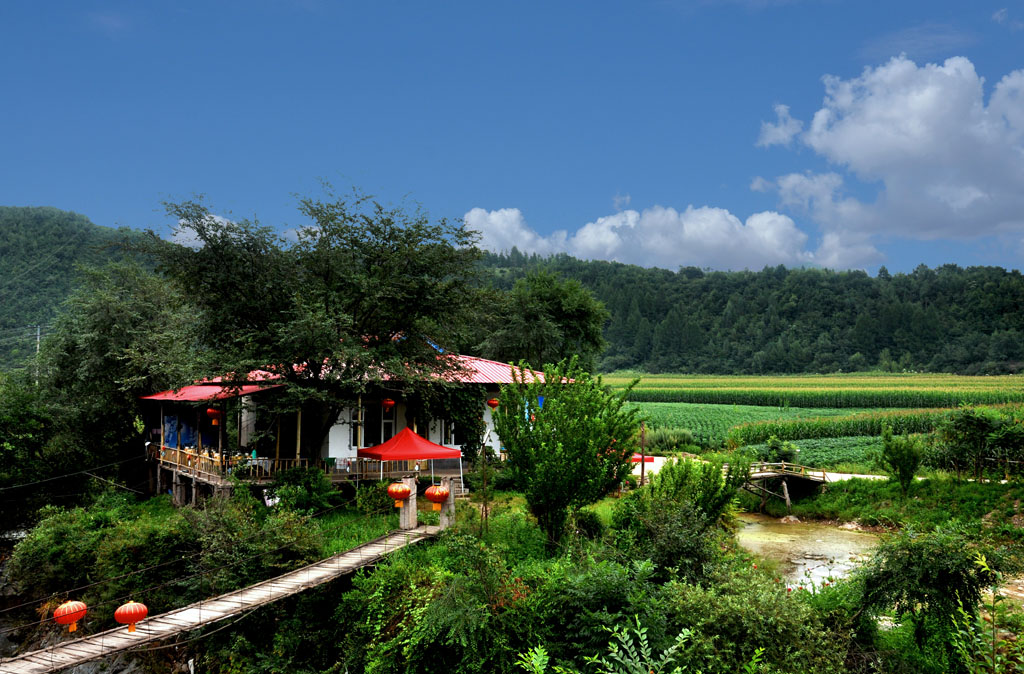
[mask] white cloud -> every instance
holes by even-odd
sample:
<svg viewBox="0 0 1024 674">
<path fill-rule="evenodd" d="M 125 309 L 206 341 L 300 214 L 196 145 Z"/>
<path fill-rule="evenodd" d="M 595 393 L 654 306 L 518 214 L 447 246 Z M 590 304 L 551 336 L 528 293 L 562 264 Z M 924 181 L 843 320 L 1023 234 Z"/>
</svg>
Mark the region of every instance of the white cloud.
<svg viewBox="0 0 1024 674">
<path fill-rule="evenodd" d="M 1005 23 L 1008 17 L 1008 9 L 1004 7 L 994 12 L 991 18 L 994 21 L 1001 24 Z"/>
<path fill-rule="evenodd" d="M 523 252 L 545 255 L 564 250 L 564 244 L 566 236 L 564 232 L 557 232 L 549 237 L 542 237 L 527 225 L 518 208 L 506 208 L 494 211 L 487 211 L 481 208 L 474 208 L 465 214 L 464 219 L 467 225 L 481 234 L 481 238 L 478 244 L 481 248 L 497 252 L 510 250 L 514 246 Z"/>
<path fill-rule="evenodd" d="M 200 248 L 204 245 L 198 238 L 193 230 L 182 227 L 184 221 L 179 221 L 177 226 L 166 239 L 172 242 L 195 250 Z M 219 223 L 229 223 L 230 220 L 218 215 L 212 214 L 208 216 L 211 221 Z"/>
<path fill-rule="evenodd" d="M 614 207 L 617 211 L 622 209 L 630 205 L 631 197 L 628 193 L 623 195 L 617 193 L 613 199 L 613 203 Z"/>
<path fill-rule="evenodd" d="M 783 175 L 774 182 L 783 207 L 806 213 L 822 228 L 823 241 L 815 259 L 824 265 L 847 266 L 872 255 L 870 237 L 884 235 L 915 239 L 956 238 L 966 239 L 1024 230 L 1024 70 L 1013 71 L 996 83 L 985 101 L 985 83 L 967 58 L 958 57 L 920 66 L 902 55 L 855 78 L 824 77 L 826 98 L 807 129 L 796 138 L 835 166 L 833 172 Z M 849 197 L 851 190 L 877 193 L 873 201 Z M 764 191 L 767 181 L 755 180 L 751 187 Z"/>
<path fill-rule="evenodd" d="M 756 145 L 760 147 L 768 147 L 774 145 L 790 146 L 795 136 L 802 130 L 803 122 L 790 117 L 789 106 L 778 104 L 773 107 L 777 117 L 777 123 L 762 122 L 759 138 Z"/>
<path fill-rule="evenodd" d="M 978 41 L 978 36 L 954 26 L 943 24 L 927 23 L 910 27 L 880 36 L 872 40 L 858 51 L 862 57 L 873 62 L 880 62 L 891 58 L 894 53 L 921 59 L 941 57 L 958 52 Z"/>
<path fill-rule="evenodd" d="M 648 266 L 674 268 L 690 265 L 720 269 L 754 269 L 777 264 L 797 265 L 813 262 L 813 255 L 804 249 L 808 238 L 788 216 L 769 211 L 753 214 L 744 222 L 726 210 L 718 208 L 689 206 L 683 211 L 659 206 L 640 211 L 627 210 L 603 217 L 582 226 L 570 235 L 561 230 L 545 238 L 529 227 L 518 208 L 493 211 L 475 208 L 466 214 L 465 221 L 472 228 L 481 232 L 483 247 L 493 251 L 509 250 L 513 245 L 523 252 L 545 254 L 565 252 L 583 259 L 604 259 Z"/>
</svg>

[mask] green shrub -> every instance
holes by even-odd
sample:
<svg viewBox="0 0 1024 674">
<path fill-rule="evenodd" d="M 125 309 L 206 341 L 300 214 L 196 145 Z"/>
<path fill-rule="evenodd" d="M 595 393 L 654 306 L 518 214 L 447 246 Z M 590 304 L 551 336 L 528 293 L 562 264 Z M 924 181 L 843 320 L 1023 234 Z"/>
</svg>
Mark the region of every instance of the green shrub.
<svg viewBox="0 0 1024 674">
<path fill-rule="evenodd" d="M 665 455 L 679 451 L 686 451 L 686 448 L 694 444 L 694 436 L 690 430 L 683 428 L 655 428 L 645 432 L 645 449 L 648 454 Z"/>
<path fill-rule="evenodd" d="M 920 650 L 934 630 L 949 630 L 960 613 L 961 605 L 967 607 L 971 615 L 975 614 L 982 592 L 993 580 L 991 573 L 974 564 L 975 555 L 985 551 L 960 528 L 951 526 L 923 534 L 912 529 L 900 531 L 882 542 L 869 562 L 857 572 L 864 587 L 863 604 L 865 611 L 876 614 L 893 609 L 898 621 L 909 620 L 913 627 L 914 639 Z"/>
<path fill-rule="evenodd" d="M 908 489 L 913 482 L 924 455 L 923 444 L 918 436 L 894 436 L 890 427 L 886 426 L 883 430 L 883 447 L 880 456 L 880 461 L 892 478 L 896 479 L 900 487 L 902 495 L 906 497 Z"/>
<path fill-rule="evenodd" d="M 387 491 L 389 483 L 385 482 L 374 482 L 362 485 L 357 489 L 356 498 L 356 505 L 359 510 L 365 513 L 372 513 L 387 512 L 388 506 L 393 505 L 393 500 L 388 496 Z"/>
<path fill-rule="evenodd" d="M 340 502 L 340 494 L 335 490 L 326 474 L 321 470 L 311 467 L 294 467 L 276 474 L 272 490 L 278 499 L 278 506 L 303 513 L 310 513 L 322 511 Z"/>
<path fill-rule="evenodd" d="M 706 674 L 731 674 L 742 671 L 755 649 L 763 648 L 762 659 L 767 671 L 788 672 L 813 672 L 823 674 L 844 672 L 844 661 L 849 644 L 848 629 L 828 629 L 802 592 L 787 592 L 786 586 L 747 567 L 716 575 L 708 585 L 673 582 L 667 585 L 663 609 L 668 617 L 667 632 L 674 635 L 687 630 L 691 636 L 690 646 L 682 651 L 678 660 L 684 671 L 702 671 Z"/>
<path fill-rule="evenodd" d="M 594 540 L 600 539 L 605 532 L 606 528 L 597 513 L 587 509 L 580 509 L 573 512 L 571 516 L 570 524 L 578 534 L 586 538 Z"/>
</svg>

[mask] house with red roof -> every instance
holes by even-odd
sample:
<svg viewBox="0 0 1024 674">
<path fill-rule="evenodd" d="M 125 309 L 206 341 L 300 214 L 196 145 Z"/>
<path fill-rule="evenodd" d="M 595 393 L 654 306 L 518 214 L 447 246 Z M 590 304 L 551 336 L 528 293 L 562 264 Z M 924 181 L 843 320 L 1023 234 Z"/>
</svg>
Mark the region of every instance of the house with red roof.
<svg viewBox="0 0 1024 674">
<path fill-rule="evenodd" d="M 461 428 L 453 419 L 459 415 L 441 413 L 429 418 L 417 418 L 416 408 L 402 397 L 400 384 L 363 395 L 356 406 L 341 411 L 320 447 L 311 451 L 302 444 L 302 432 L 311 433 L 309 420 L 304 420 L 302 410 L 283 412 L 274 409 L 275 392 L 284 387 L 277 376 L 267 371 L 250 372 L 244 383 L 215 378 L 143 397 L 152 404 L 145 420 L 149 435 L 147 445 L 156 465 L 156 485 L 159 492 L 169 488 L 178 503 L 189 503 L 204 494 L 229 488 L 229 474 L 256 481 L 272 480 L 276 473 L 298 466 L 315 466 L 324 469 L 333 481 L 380 479 L 432 471 L 461 476 L 460 458 L 440 459 L 444 452 L 438 450 L 433 457 L 387 460 L 372 451 L 407 428 L 435 448 L 461 451 L 473 429 Z M 456 359 L 458 367 L 447 379 L 468 389 L 479 399 L 484 444 L 497 454 L 502 446 L 493 426 L 492 409 L 485 401 L 498 395 L 500 385 L 512 383 L 514 376 L 531 377 L 543 375 L 520 371 L 509 364 L 460 354 Z M 426 446 L 416 442 L 420 452 Z"/>
</svg>

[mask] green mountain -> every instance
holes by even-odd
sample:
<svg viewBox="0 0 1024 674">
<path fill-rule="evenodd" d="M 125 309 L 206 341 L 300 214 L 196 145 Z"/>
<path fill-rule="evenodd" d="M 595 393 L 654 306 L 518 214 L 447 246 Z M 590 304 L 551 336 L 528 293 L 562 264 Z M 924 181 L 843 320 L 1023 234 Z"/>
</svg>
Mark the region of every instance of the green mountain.
<svg viewBox="0 0 1024 674">
<path fill-rule="evenodd" d="M 687 267 L 674 271 L 602 261 L 583 261 L 563 254 L 550 257 L 526 256 L 514 249 L 506 255 L 486 254 L 484 264 L 495 287 L 506 288 L 533 269 L 544 268 L 578 281 L 604 303 L 612 316 L 603 333 L 608 344 L 600 360 L 600 370 L 637 369 L 653 372 L 732 373 L 738 374 L 832 372 L 870 369 L 934 371 L 979 374 L 1024 371 L 1024 275 L 998 267 L 961 267 L 949 264 L 933 269 L 921 265 L 908 274 L 891 274 L 882 267 L 875 278 L 863 272 L 769 267 L 757 272 L 716 272 Z"/>
<path fill-rule="evenodd" d="M 141 236 L 139 232 L 125 228 L 115 229 L 96 225 L 83 215 L 50 207 L 0 207 L 0 370 L 10 369 L 21 364 L 36 351 L 37 325 L 41 336 L 45 336 L 61 304 L 76 286 L 76 265 L 99 265 L 124 257 L 119 242 Z"/>
</svg>

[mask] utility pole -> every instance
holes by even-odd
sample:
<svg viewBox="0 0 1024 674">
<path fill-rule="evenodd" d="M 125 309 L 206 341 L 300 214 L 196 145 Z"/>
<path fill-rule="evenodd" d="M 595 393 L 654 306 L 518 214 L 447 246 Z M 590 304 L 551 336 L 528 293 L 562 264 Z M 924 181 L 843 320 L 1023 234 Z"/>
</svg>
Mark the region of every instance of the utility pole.
<svg viewBox="0 0 1024 674">
<path fill-rule="evenodd" d="M 641 467 L 640 486 L 644 485 L 646 456 L 645 453 L 645 422 L 641 421 L 640 443 L 641 453 Z"/>
<path fill-rule="evenodd" d="M 35 384 L 37 388 L 39 384 L 39 359 L 41 336 L 41 326 L 37 324 L 36 329 L 36 350 L 35 373 Z"/>
</svg>

